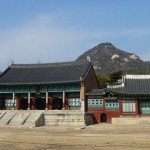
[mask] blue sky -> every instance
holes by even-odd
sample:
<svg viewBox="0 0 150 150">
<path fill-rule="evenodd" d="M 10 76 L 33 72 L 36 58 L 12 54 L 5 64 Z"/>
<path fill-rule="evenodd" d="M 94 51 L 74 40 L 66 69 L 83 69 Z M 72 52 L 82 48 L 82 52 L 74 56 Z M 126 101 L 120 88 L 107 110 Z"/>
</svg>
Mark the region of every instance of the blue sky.
<svg viewBox="0 0 150 150">
<path fill-rule="evenodd" d="M 66 61 L 70 61 L 74 60 L 85 51 L 103 42 L 110 42 L 117 47 L 123 50 L 139 55 L 144 60 L 150 60 L 150 0 L 0 0 L 0 53 L 1 51 L 0 60 L 0 70 L 6 69 L 12 60 L 16 63 L 44 63 Z"/>
</svg>

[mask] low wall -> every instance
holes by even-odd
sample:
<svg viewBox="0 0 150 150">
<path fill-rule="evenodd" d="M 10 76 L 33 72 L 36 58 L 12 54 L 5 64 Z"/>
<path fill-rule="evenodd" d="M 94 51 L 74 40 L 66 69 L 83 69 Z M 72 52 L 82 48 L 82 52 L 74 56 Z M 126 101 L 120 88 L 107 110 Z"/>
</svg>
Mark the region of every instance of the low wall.
<svg viewBox="0 0 150 150">
<path fill-rule="evenodd" d="M 59 125 L 76 126 L 83 126 L 93 124 L 93 117 L 92 113 L 86 113 L 81 111 L 69 110 L 46 110 L 42 111 L 38 110 L 6 110 L 4 111 L 0 111 L 0 120 L 3 124 L 3 120 L 1 120 L 5 114 L 9 114 L 13 113 L 15 114 L 22 115 L 27 114 L 27 117 L 22 121 L 21 119 L 21 121 L 16 118 L 15 119 L 18 121 L 20 121 L 20 125 L 17 126 L 20 127 L 33 127 L 42 126 Z M 11 118 L 10 120 L 11 120 L 13 123 L 13 120 L 15 118 Z M 8 118 L 5 120 L 9 120 Z M 12 124 L 11 126 L 13 126 Z M 9 123 L 8 124 L 9 126 Z"/>
<path fill-rule="evenodd" d="M 150 124 L 150 117 L 121 117 L 119 118 L 112 118 L 112 124 Z"/>
<path fill-rule="evenodd" d="M 76 126 L 80 126 L 93 124 L 93 118 L 92 113 L 86 113 L 79 111 L 72 111 L 68 110 L 70 111 L 64 110 L 65 111 L 61 110 L 55 110 L 51 111 L 45 111 L 44 114 L 45 124 L 46 126 L 53 125 L 63 125 Z"/>
</svg>

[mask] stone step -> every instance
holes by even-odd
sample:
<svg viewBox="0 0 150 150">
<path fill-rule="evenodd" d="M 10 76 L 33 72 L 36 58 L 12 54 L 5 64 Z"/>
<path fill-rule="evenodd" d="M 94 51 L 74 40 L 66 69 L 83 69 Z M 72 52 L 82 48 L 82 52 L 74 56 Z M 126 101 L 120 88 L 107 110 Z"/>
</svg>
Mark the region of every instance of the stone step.
<svg viewBox="0 0 150 150">
<path fill-rule="evenodd" d="M 37 126 L 36 122 L 38 122 L 40 118 L 43 113 L 42 111 L 38 112 L 32 112 L 26 120 L 24 124 L 22 125 L 25 127 L 33 127 Z M 39 125 L 40 125 L 40 124 L 39 123 Z"/>
<path fill-rule="evenodd" d="M 11 120 L 16 114 L 15 112 L 7 112 L 0 120 L 0 125 L 4 125 L 9 124 L 9 123 Z"/>
<path fill-rule="evenodd" d="M 31 121 L 32 122 L 38 115 L 38 113 L 31 113 L 27 119 L 26 122 L 30 122 Z"/>
<path fill-rule="evenodd" d="M 24 113 L 26 112 L 22 113 L 18 112 L 12 119 L 9 124 L 8 126 L 13 126 L 16 125 L 14 126 L 19 125 L 25 124 L 24 123 L 30 114 L 29 112 Z"/>
</svg>

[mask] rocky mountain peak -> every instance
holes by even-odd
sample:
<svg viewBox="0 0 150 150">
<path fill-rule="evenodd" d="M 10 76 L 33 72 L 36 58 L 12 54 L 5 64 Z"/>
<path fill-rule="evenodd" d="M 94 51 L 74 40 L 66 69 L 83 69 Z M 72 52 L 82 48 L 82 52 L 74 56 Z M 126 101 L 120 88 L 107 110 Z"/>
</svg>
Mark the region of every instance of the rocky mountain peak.
<svg viewBox="0 0 150 150">
<path fill-rule="evenodd" d="M 77 60 L 85 60 L 90 57 L 91 60 L 94 66 L 96 72 L 99 72 L 104 74 L 108 74 L 122 70 L 123 71 L 127 73 L 133 73 L 137 74 L 138 73 L 142 74 L 146 73 L 150 73 L 150 67 L 149 63 L 147 63 L 141 60 L 140 57 L 135 54 L 126 52 L 117 48 L 112 44 L 108 42 L 104 43 L 102 43 L 94 47 L 87 51 L 77 58 Z"/>
</svg>

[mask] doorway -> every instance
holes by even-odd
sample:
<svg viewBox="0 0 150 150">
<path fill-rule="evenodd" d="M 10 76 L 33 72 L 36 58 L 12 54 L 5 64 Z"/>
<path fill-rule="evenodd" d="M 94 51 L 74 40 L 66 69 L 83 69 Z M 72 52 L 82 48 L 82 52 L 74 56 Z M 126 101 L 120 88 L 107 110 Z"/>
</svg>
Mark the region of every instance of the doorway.
<svg viewBox="0 0 150 150">
<path fill-rule="evenodd" d="M 103 123 L 107 122 L 107 117 L 105 113 L 102 113 L 100 117 L 101 123 Z"/>
<path fill-rule="evenodd" d="M 35 100 L 35 109 L 40 110 L 45 110 L 46 106 L 46 100 L 41 98 L 39 98 Z"/>
<path fill-rule="evenodd" d="M 62 110 L 62 99 L 60 98 L 56 98 L 52 100 L 52 110 L 56 110 L 54 109 L 58 110 Z"/>
<path fill-rule="evenodd" d="M 20 109 L 23 110 L 27 110 L 28 108 L 28 99 L 21 99 L 20 102 Z"/>
</svg>

